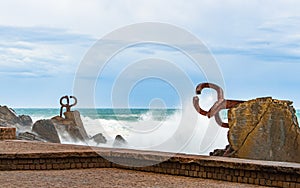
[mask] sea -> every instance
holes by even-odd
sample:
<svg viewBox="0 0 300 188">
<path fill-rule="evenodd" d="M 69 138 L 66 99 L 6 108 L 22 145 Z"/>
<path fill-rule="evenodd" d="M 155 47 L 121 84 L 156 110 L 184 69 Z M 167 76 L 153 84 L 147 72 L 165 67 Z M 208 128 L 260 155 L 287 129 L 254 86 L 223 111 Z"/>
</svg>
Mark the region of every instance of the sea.
<svg viewBox="0 0 300 188">
<path fill-rule="evenodd" d="M 219 127 L 215 122 L 213 118 L 209 119 L 198 114 L 192 108 L 183 110 L 179 109 L 120 109 L 112 109 L 108 108 L 90 109 L 71 109 L 80 111 L 82 121 L 87 133 L 91 137 L 99 133 L 103 134 L 107 140 L 107 144 L 98 144 L 92 141 L 78 142 L 74 143 L 67 140 L 61 140 L 62 143 L 104 147 L 113 147 L 114 138 L 118 135 L 120 135 L 128 142 L 124 147 L 131 149 L 148 150 L 182 153 L 207 155 L 215 149 L 224 149 L 228 143 L 227 138 L 227 129 Z M 29 115 L 34 122 L 41 119 L 49 119 L 60 114 L 60 109 L 56 108 L 15 108 L 16 115 Z M 227 112 L 222 110 L 222 119 L 226 122 Z M 296 113 L 298 120 L 300 116 L 300 110 L 297 110 Z"/>
</svg>

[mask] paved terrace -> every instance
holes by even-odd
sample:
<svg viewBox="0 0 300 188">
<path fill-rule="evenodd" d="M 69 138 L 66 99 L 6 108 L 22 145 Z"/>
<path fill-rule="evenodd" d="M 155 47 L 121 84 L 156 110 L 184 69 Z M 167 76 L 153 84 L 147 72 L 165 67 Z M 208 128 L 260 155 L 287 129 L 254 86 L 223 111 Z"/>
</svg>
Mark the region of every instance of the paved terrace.
<svg viewBox="0 0 300 188">
<path fill-rule="evenodd" d="M 300 164 L 294 163 L 263 162 L 246 160 L 199 156 L 185 155 L 178 155 L 174 156 L 168 153 L 139 151 L 102 148 L 93 148 L 81 146 L 19 141 L 0 141 L 0 177 L 1 187 L 126 187 L 124 186 L 133 187 L 262 187 L 250 184 L 260 184 L 272 186 L 289 187 L 300 187 Z M 134 167 L 126 166 L 126 163 L 144 165 L 143 161 L 151 162 L 156 164 L 149 167 Z M 256 165 L 262 165 L 263 168 L 268 168 L 270 173 L 262 175 L 257 172 L 258 168 Z M 159 164 L 158 162 L 165 159 L 168 161 Z M 221 179 L 227 181 L 212 180 L 214 179 Z M 271 176 L 272 173 L 279 176 Z M 107 159 L 113 160 L 116 164 Z M 238 182 L 247 182 L 245 183 L 236 183 Z"/>
</svg>

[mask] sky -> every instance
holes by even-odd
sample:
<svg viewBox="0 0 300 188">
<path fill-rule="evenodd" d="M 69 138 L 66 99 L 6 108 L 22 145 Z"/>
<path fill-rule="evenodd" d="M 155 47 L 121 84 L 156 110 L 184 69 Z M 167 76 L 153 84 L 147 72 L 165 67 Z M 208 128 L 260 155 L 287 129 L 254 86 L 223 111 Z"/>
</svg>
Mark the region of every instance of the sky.
<svg viewBox="0 0 300 188">
<path fill-rule="evenodd" d="M 0 105 L 7 105 L 13 108 L 26 107 L 60 107 L 58 101 L 61 96 L 75 94 L 74 89 L 80 68 L 91 48 L 100 40 L 114 32 L 132 25 L 147 22 L 162 23 L 175 26 L 197 37 L 207 48 L 220 70 L 226 98 L 244 100 L 267 96 L 280 99 L 293 100 L 295 108 L 300 108 L 300 8 L 300 2 L 295 0 L 248 0 L 244 1 L 232 0 L 223 1 L 217 0 L 193 0 L 189 1 L 179 0 L 173 1 L 117 0 L 113 1 L 105 0 L 63 0 L 59 1 L 47 0 L 2 0 L 0 4 Z M 180 107 L 185 102 L 182 98 L 183 86 L 183 77 L 178 75 L 183 72 L 185 77 L 193 84 L 193 88 L 186 91 L 190 96 L 194 95 L 194 89 L 198 83 L 207 81 L 205 73 L 198 70 L 190 59 L 181 51 L 168 44 L 146 43 L 139 43 L 126 48 L 111 55 L 111 59 L 97 76 L 89 79 L 94 79 L 93 92 L 96 107 L 120 107 L 128 105 L 132 107 L 164 106 L 172 108 Z M 79 106 L 85 106 L 82 94 L 79 99 Z M 81 91 L 85 91 L 89 84 L 83 84 Z M 174 37 L 175 33 L 167 33 L 165 37 Z M 168 62 L 175 68 L 170 70 Z M 123 81 L 118 86 L 118 79 Z M 98 53 L 105 54 L 105 50 Z M 124 88 L 118 88 L 121 84 Z"/>
</svg>

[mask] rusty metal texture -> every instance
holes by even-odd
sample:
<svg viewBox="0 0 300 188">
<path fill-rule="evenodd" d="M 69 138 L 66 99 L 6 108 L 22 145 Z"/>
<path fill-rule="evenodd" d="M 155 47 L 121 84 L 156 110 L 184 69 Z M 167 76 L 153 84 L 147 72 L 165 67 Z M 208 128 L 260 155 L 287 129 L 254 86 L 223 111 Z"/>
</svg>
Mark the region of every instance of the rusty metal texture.
<svg viewBox="0 0 300 188">
<path fill-rule="evenodd" d="M 198 96 L 194 96 L 193 99 L 193 105 L 197 112 L 204 116 L 206 116 L 209 118 L 213 117 L 214 116 L 216 121 L 221 127 L 228 128 L 228 123 L 224 123 L 220 117 L 219 112 L 223 109 L 229 109 L 237 105 L 238 104 L 245 102 L 246 101 L 236 100 L 232 100 L 224 99 L 224 93 L 222 88 L 215 84 L 211 83 L 200 83 L 196 88 L 196 94 L 201 94 L 202 90 L 206 88 L 214 89 L 217 93 L 217 100 L 209 110 L 210 111 L 206 111 L 201 108 L 199 104 L 199 98 Z"/>
<path fill-rule="evenodd" d="M 66 108 L 66 112 L 67 112 L 71 111 L 71 107 L 75 106 L 77 103 L 77 98 L 74 96 L 70 96 L 70 97 L 66 95 L 66 96 L 61 97 L 60 100 L 60 106 L 61 104 L 60 113 L 60 117 L 62 117 L 63 108 Z M 70 99 L 73 99 L 74 100 L 73 104 L 70 104 Z M 66 103 L 63 103 L 63 102 L 65 98 Z"/>
</svg>

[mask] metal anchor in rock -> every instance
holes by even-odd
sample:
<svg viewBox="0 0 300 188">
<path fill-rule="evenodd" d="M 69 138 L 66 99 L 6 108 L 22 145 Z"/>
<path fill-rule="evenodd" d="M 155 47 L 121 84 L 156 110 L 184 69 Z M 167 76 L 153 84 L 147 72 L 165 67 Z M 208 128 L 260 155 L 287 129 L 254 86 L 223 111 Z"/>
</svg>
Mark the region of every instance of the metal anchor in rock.
<svg viewBox="0 0 300 188">
<path fill-rule="evenodd" d="M 65 107 L 66 108 L 66 112 L 70 112 L 71 108 L 72 107 L 76 105 L 77 103 L 77 98 L 74 96 L 70 96 L 70 97 L 66 95 L 66 96 L 61 97 L 60 100 L 60 106 L 61 104 L 60 113 L 60 117 L 62 117 L 63 108 Z M 73 99 L 74 100 L 73 104 L 70 104 L 70 99 Z M 65 101 L 67 103 L 62 103 Z"/>
<path fill-rule="evenodd" d="M 220 126 L 225 128 L 229 128 L 229 127 L 228 123 L 224 123 L 220 117 L 219 112 L 223 109 L 229 109 L 237 105 L 238 104 L 245 102 L 246 101 L 236 100 L 232 100 L 224 99 L 224 93 L 222 88 L 215 84 L 211 83 L 200 83 L 196 88 L 196 94 L 201 94 L 202 90 L 206 88 L 214 89 L 217 93 L 218 100 L 217 98 L 217 100 L 209 110 L 210 111 L 206 111 L 201 108 L 199 104 L 199 100 L 198 96 L 194 96 L 193 99 L 193 105 L 197 112 L 204 116 L 206 116 L 209 118 L 213 117 L 214 115 L 216 121 Z"/>
</svg>

